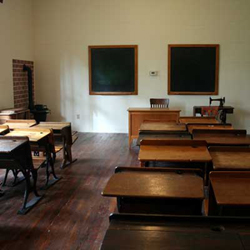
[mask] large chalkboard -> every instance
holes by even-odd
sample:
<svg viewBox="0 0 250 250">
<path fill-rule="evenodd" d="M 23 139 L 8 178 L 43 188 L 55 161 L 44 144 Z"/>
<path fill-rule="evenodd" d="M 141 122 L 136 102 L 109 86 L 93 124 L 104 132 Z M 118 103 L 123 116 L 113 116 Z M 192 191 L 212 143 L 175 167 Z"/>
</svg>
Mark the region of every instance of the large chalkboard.
<svg viewBox="0 0 250 250">
<path fill-rule="evenodd" d="M 168 94 L 173 95 L 218 95 L 218 78 L 219 56 L 219 44 L 210 44 L 208 45 L 168 45 Z"/>
<path fill-rule="evenodd" d="M 89 46 L 89 91 L 90 95 L 137 95 L 138 91 L 138 72 L 137 74 L 138 68 L 137 64 L 138 58 L 138 52 L 137 45 L 117 45 L 115 46 Z"/>
</svg>

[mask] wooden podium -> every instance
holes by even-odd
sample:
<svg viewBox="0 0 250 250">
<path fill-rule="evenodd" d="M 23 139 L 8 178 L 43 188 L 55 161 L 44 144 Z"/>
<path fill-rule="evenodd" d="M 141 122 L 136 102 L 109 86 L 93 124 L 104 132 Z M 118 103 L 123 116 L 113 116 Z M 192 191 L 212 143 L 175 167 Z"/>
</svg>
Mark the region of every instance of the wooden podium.
<svg viewBox="0 0 250 250">
<path fill-rule="evenodd" d="M 179 123 L 180 110 L 165 109 L 157 108 L 130 108 L 128 109 L 129 121 L 129 147 L 132 141 L 132 140 L 137 138 L 138 136 L 140 127 L 143 121 L 148 120 L 159 120 Z"/>
</svg>

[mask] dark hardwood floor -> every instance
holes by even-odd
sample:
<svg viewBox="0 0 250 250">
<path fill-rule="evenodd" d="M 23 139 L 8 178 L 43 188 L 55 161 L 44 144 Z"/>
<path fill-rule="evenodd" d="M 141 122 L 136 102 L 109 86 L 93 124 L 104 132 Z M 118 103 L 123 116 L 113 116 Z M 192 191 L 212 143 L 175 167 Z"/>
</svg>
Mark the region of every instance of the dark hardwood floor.
<svg viewBox="0 0 250 250">
<path fill-rule="evenodd" d="M 0 249 L 37 249 L 99 249 L 109 223 L 108 220 L 109 214 L 114 211 L 116 204 L 116 200 L 102 197 L 101 193 L 105 185 L 109 178 L 113 173 L 116 166 L 140 166 L 137 159 L 138 153 L 138 148 L 136 147 L 129 149 L 128 144 L 128 136 L 125 134 L 107 134 L 79 133 L 79 137 L 73 147 L 73 157 L 78 159 L 75 163 L 62 170 L 58 167 L 60 166 L 61 155 L 58 155 L 56 166 L 56 174 L 64 178 L 46 191 L 38 191 L 45 195 L 41 202 L 26 215 L 16 215 L 22 203 L 24 187 L 24 183 L 14 187 L 6 187 L 4 196 L 0 198 Z M 45 177 L 45 169 L 40 169 L 38 173 L 39 179 L 38 186 L 41 187 Z M 5 170 L 0 170 L 0 180 L 2 182 Z M 8 178 L 8 183 L 12 182 L 12 178 Z"/>
</svg>

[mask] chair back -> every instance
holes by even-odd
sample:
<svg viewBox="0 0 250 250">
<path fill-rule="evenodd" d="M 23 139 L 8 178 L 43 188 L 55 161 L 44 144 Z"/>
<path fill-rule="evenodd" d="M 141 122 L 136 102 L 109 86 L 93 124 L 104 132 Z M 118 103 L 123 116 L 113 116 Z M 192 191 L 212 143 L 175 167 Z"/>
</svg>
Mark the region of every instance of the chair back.
<svg viewBox="0 0 250 250">
<path fill-rule="evenodd" d="M 151 108 L 168 108 L 169 106 L 169 100 L 168 98 L 164 99 L 157 99 L 151 98 L 150 100 L 150 104 Z"/>
</svg>

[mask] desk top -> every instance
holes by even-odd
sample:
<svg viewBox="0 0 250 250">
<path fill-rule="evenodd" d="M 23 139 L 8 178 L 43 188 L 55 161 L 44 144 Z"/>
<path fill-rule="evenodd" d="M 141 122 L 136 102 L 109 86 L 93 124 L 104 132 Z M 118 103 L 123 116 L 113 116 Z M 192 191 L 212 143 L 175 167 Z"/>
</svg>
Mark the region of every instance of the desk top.
<svg viewBox="0 0 250 250">
<path fill-rule="evenodd" d="M 138 160 L 141 161 L 158 161 L 179 162 L 208 162 L 212 160 L 205 143 L 199 144 L 198 141 L 192 140 L 153 140 L 147 140 L 144 145 L 143 140 L 141 143 Z"/>
<path fill-rule="evenodd" d="M 208 145 L 221 146 L 226 145 L 230 145 L 234 146 L 239 145 L 250 145 L 250 135 L 243 136 L 227 137 L 219 136 L 221 137 L 209 135 L 200 136 L 200 137 L 193 135 L 193 137 L 195 140 L 199 140 L 206 141 Z"/>
<path fill-rule="evenodd" d="M 176 173 L 175 170 L 169 171 L 159 170 L 155 171 L 153 167 L 151 171 L 147 168 L 146 172 L 141 170 L 137 171 L 135 169 L 131 171 L 119 172 L 113 175 L 108 182 L 102 194 L 103 196 L 122 197 L 154 198 L 181 198 L 204 199 L 203 183 L 203 179 L 199 176 L 194 173 L 190 172 L 186 173 L 184 172 L 180 174 Z"/>
<path fill-rule="evenodd" d="M 233 129 L 232 125 L 231 124 L 227 125 L 217 124 L 194 124 L 196 125 L 192 124 L 193 125 L 189 124 L 188 124 L 187 127 L 188 125 L 188 130 L 192 135 L 192 133 L 194 129 L 198 129 L 215 130 L 228 130 Z"/>
<path fill-rule="evenodd" d="M 250 170 L 250 148 L 240 147 L 210 147 L 209 150 L 213 163 L 213 168 L 216 170 Z"/>
<path fill-rule="evenodd" d="M 143 140 L 169 140 L 167 139 L 174 140 L 191 140 L 191 135 L 187 133 L 173 133 L 175 132 L 167 133 L 162 133 L 144 132 L 140 132 L 137 141 L 137 146 L 139 146 L 142 139 Z"/>
<path fill-rule="evenodd" d="M 20 129 L 22 128 L 23 129 L 31 127 L 35 125 L 36 124 L 35 120 L 34 122 L 7 122 L 2 125 L 6 125 L 9 126 L 9 127 L 11 130 L 20 128 Z"/>
<path fill-rule="evenodd" d="M 182 110 L 177 109 L 161 108 L 130 108 L 129 107 L 128 112 L 134 111 L 145 112 L 150 112 L 148 111 L 153 112 L 179 112 Z"/>
<path fill-rule="evenodd" d="M 5 153 L 7 154 L 12 152 L 22 145 L 26 142 L 27 142 L 27 139 L 23 138 L 17 139 L 19 140 L 13 139 L 7 139 L 3 137 L 0 137 L 0 153 Z"/>
<path fill-rule="evenodd" d="M 205 124 L 203 123 L 210 124 L 208 123 L 213 124 L 219 124 L 219 122 L 213 117 L 196 117 L 190 116 L 192 117 L 180 117 L 179 120 L 180 123 L 189 124 L 191 123 L 196 124 L 194 123 L 199 124 Z"/>
<path fill-rule="evenodd" d="M 135 250 L 148 249 L 160 250 L 164 249 L 169 250 L 171 249 L 186 250 L 194 249 L 199 250 L 209 250 L 213 249 L 220 250 L 230 249 L 234 250 L 249 249 L 250 243 L 250 232 L 249 219 L 241 218 L 229 218 L 197 216 L 164 216 L 154 215 L 156 216 L 143 215 L 113 214 L 110 218 L 110 225 L 103 242 L 101 250 L 119 249 L 123 250 L 131 249 Z M 222 233 L 220 229 L 224 230 Z"/>
<path fill-rule="evenodd" d="M 39 128 L 49 128 L 53 130 L 61 130 L 66 127 L 71 126 L 71 123 L 67 122 L 40 122 L 39 124 L 34 127 Z"/>
<path fill-rule="evenodd" d="M 184 124 L 169 123 L 165 122 L 153 122 L 147 121 L 149 122 L 143 122 L 140 127 L 140 130 L 138 131 L 144 131 L 142 132 L 149 131 L 153 131 L 161 132 L 168 131 L 166 132 L 179 131 L 186 131 L 186 125 Z"/>
<path fill-rule="evenodd" d="M 0 134 L 7 132 L 9 128 L 7 125 L 0 125 Z"/>
<path fill-rule="evenodd" d="M 214 171 L 212 172 L 211 172 L 209 177 L 215 196 L 216 201 L 218 205 L 250 205 L 250 171 L 235 171 L 231 172 L 227 171 Z"/>
<path fill-rule="evenodd" d="M 30 142 L 38 142 L 42 139 L 50 134 L 50 131 L 39 131 L 31 129 L 16 129 L 14 130 L 9 133 L 5 135 L 8 136 L 26 136 L 28 137 Z"/>
</svg>

